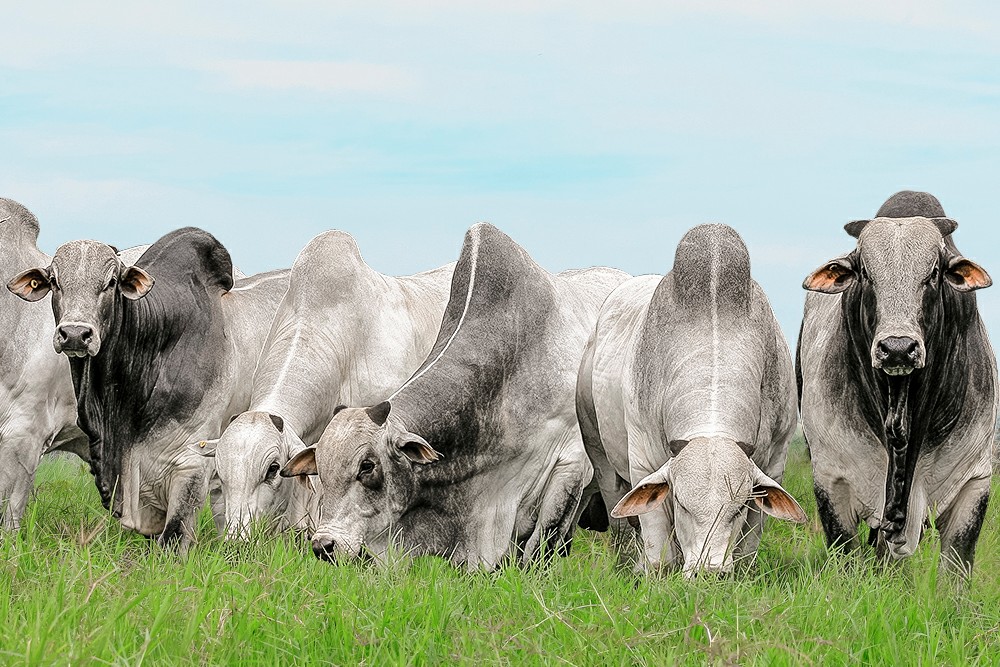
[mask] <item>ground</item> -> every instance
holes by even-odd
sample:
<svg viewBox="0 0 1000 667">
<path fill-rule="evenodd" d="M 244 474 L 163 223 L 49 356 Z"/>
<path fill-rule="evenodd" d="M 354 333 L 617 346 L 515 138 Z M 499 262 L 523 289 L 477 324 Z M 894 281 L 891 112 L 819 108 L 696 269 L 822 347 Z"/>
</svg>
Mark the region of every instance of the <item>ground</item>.
<svg viewBox="0 0 1000 667">
<path fill-rule="evenodd" d="M 543 568 L 466 574 L 435 558 L 397 559 L 390 566 L 328 565 L 314 559 L 307 544 L 292 538 L 260 539 L 239 548 L 216 539 L 207 515 L 202 516 L 197 543 L 186 557 L 165 553 L 141 536 L 124 532 L 103 510 L 86 468 L 74 459 L 46 460 L 39 470 L 37 490 L 19 535 L 0 543 L 0 662 L 6 664 L 317 664 L 360 665 L 509 664 L 627 665 L 708 664 L 771 665 L 850 664 L 995 665 L 1000 661 L 1000 512 L 992 502 L 981 540 L 973 580 L 966 586 L 938 571 L 937 540 L 932 530 L 916 556 L 900 566 L 882 568 L 863 558 L 831 558 L 825 551 L 811 491 L 808 462 L 800 443 L 792 452 L 785 486 L 803 503 L 812 519 L 806 526 L 769 523 L 757 564 L 745 575 L 727 579 L 639 578 L 619 566 L 607 536 L 579 533 L 571 556 Z"/>
</svg>

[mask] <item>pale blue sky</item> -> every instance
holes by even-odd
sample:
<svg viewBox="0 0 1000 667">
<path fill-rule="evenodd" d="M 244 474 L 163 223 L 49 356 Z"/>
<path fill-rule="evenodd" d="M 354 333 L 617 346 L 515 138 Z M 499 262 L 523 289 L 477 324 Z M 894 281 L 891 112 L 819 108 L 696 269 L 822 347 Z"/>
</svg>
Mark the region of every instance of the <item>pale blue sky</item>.
<svg viewBox="0 0 1000 667">
<path fill-rule="evenodd" d="M 23 202 L 41 218 L 43 250 L 82 236 L 125 246 L 150 242 L 175 226 L 198 225 L 217 235 L 247 272 L 290 265 L 299 249 L 321 230 L 339 227 L 355 235 L 368 262 L 385 273 L 406 274 L 456 259 L 465 229 L 481 219 L 498 224 L 550 271 L 602 263 L 636 273 L 666 272 L 683 231 L 702 222 L 728 222 L 749 242 L 755 276 L 765 288 L 791 342 L 798 331 L 804 275 L 823 261 L 852 247 L 842 224 L 871 214 L 897 189 L 931 190 L 960 224 L 956 242 L 1000 280 L 997 182 L 1000 177 L 1000 7 L 996 3 L 731 1 L 629 2 L 277 2 L 276 3 L 4 3 L 0 61 L 0 194 Z M 990 330 L 1000 333 L 1000 285 L 979 294 Z"/>
</svg>

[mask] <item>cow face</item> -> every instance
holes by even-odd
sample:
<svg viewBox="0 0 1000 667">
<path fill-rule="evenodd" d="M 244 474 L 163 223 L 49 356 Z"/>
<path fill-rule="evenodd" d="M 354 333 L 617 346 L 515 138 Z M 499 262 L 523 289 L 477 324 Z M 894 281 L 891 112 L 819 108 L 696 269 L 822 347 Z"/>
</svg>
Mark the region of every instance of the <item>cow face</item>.
<svg viewBox="0 0 1000 667">
<path fill-rule="evenodd" d="M 839 293 L 853 287 L 861 290 L 862 316 L 869 320 L 873 334 L 870 351 L 872 366 L 890 375 L 905 375 L 926 365 L 926 336 L 941 315 L 942 289 L 966 292 L 990 286 L 992 280 L 982 267 L 956 253 L 945 240 L 958 225 L 948 218 L 910 218 L 877 218 L 849 223 L 845 229 L 859 240 L 856 250 L 848 256 L 832 260 L 811 274 L 803 284 L 805 289 L 826 293 Z"/>
<path fill-rule="evenodd" d="M 28 270 L 8 282 L 8 290 L 26 301 L 37 301 L 52 292 L 52 307 L 56 322 L 56 330 L 53 341 L 55 351 L 73 357 L 96 356 L 100 351 L 104 333 L 112 319 L 118 298 L 139 299 L 146 295 L 153 286 L 153 278 L 139 267 L 124 267 L 112 246 L 93 241 L 75 241 L 59 247 L 49 267 Z"/>
<path fill-rule="evenodd" d="M 263 412 L 247 412 L 235 418 L 218 440 L 198 442 L 192 448 L 201 455 L 215 458 L 216 470 L 221 482 L 226 514 L 225 537 L 229 539 L 246 539 L 250 535 L 252 523 L 259 521 L 282 522 L 296 485 L 309 485 L 308 479 L 290 480 L 279 476 L 281 468 L 294 456 L 304 450 L 305 446 L 279 416 Z"/>
<path fill-rule="evenodd" d="M 385 402 L 370 408 L 339 408 L 317 445 L 306 450 L 291 460 L 281 474 L 287 476 L 318 474 L 322 484 L 321 521 L 312 539 L 313 551 L 319 559 L 331 561 L 337 556 L 360 557 L 366 549 L 378 553 L 384 552 L 390 541 L 391 533 L 409 505 L 415 486 L 414 465 L 427 465 L 442 457 L 422 439 L 388 420 L 390 405 Z"/>
<path fill-rule="evenodd" d="M 690 576 L 700 571 L 729 572 L 734 568 L 734 552 L 745 524 L 749 504 L 753 503 L 761 511 L 774 517 L 802 523 L 807 519 L 805 513 L 795 500 L 776 482 L 764 474 L 748 456 L 745 445 L 724 437 L 698 437 L 689 442 L 676 441 L 670 445 L 678 452 L 665 465 L 639 482 L 613 509 L 612 517 L 621 518 L 643 514 L 660 508 L 669 496 L 672 504 L 674 533 L 683 557 L 683 571 Z"/>
</svg>

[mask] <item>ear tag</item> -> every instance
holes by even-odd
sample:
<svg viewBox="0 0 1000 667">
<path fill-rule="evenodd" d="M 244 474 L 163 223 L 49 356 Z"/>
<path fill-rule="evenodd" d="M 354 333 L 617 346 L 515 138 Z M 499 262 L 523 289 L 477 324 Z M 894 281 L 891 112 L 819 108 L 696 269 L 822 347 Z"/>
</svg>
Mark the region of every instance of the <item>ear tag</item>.
<svg viewBox="0 0 1000 667">
<path fill-rule="evenodd" d="M 200 441 L 199 443 L 199 447 L 201 448 L 205 448 L 207 445 L 207 441 Z"/>
<path fill-rule="evenodd" d="M 30 282 L 30 286 L 32 290 L 36 289 L 39 285 L 39 281 L 36 279 L 32 279 Z"/>
</svg>

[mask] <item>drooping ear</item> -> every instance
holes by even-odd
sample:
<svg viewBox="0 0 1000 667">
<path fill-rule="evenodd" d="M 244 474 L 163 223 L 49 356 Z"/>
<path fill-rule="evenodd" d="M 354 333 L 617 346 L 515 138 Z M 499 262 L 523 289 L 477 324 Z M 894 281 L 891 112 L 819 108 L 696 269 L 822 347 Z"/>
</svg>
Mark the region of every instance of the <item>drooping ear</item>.
<svg viewBox="0 0 1000 667">
<path fill-rule="evenodd" d="M 800 523 L 806 522 L 808 517 L 796 500 L 776 482 L 754 465 L 754 484 L 752 496 L 756 504 L 761 511 L 775 518 Z"/>
<path fill-rule="evenodd" d="M 855 282 L 856 275 L 850 261 L 845 258 L 837 258 L 825 264 L 807 277 L 803 283 L 803 288 L 810 291 L 832 294 L 843 292 Z"/>
<path fill-rule="evenodd" d="M 946 237 L 954 232 L 958 228 L 958 223 L 953 219 L 942 217 L 929 219 L 937 226 L 943 237 Z"/>
<path fill-rule="evenodd" d="M 623 497 L 611 512 L 612 517 L 618 519 L 639 515 L 652 511 L 662 504 L 669 492 L 668 475 L 672 461 L 668 461 L 665 465 L 650 475 L 641 480 L 630 492 Z"/>
<path fill-rule="evenodd" d="M 689 442 L 689 440 L 677 439 L 679 440 L 673 440 L 669 442 L 668 447 L 672 455 L 674 456 L 678 455 Z"/>
<path fill-rule="evenodd" d="M 305 475 L 314 475 L 318 474 L 317 466 L 315 457 L 316 447 L 312 446 L 301 451 L 292 457 L 279 472 L 282 477 L 297 477 Z"/>
<path fill-rule="evenodd" d="M 34 268 L 26 271 L 13 278 L 7 285 L 8 290 L 25 301 L 34 302 L 39 300 L 49 293 L 51 286 L 49 268 Z"/>
<path fill-rule="evenodd" d="M 389 401 L 383 401 L 377 405 L 366 409 L 366 413 L 371 420 L 378 426 L 384 425 L 391 411 L 391 405 Z"/>
<path fill-rule="evenodd" d="M 845 231 L 854 238 L 858 238 L 863 230 L 872 220 L 864 219 L 866 220 L 857 220 L 847 223 L 844 227 Z"/>
<path fill-rule="evenodd" d="M 284 421 L 282 417 L 273 414 L 269 414 L 270 419 L 275 427 L 280 433 L 284 433 Z"/>
<path fill-rule="evenodd" d="M 967 292 L 992 286 L 992 280 L 988 273 L 979 265 L 964 257 L 959 256 L 950 260 L 944 275 L 949 285 L 954 289 L 960 292 Z"/>
<path fill-rule="evenodd" d="M 142 269 L 134 266 L 123 267 L 119 285 L 122 293 L 126 298 L 133 300 L 137 300 L 147 295 L 154 285 L 154 280 L 152 276 Z"/>
<path fill-rule="evenodd" d="M 220 439 L 215 439 L 211 440 L 204 440 L 190 445 L 190 449 L 202 456 L 210 458 L 214 458 L 216 456 L 217 446 Z"/>
<path fill-rule="evenodd" d="M 424 465 L 435 462 L 443 458 L 443 454 L 435 450 L 420 436 L 412 433 L 405 433 L 398 441 L 398 448 L 411 462 Z"/>
</svg>

